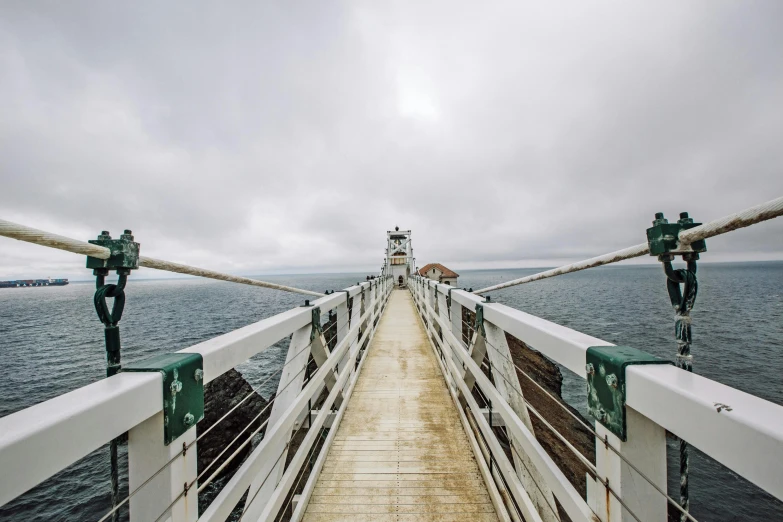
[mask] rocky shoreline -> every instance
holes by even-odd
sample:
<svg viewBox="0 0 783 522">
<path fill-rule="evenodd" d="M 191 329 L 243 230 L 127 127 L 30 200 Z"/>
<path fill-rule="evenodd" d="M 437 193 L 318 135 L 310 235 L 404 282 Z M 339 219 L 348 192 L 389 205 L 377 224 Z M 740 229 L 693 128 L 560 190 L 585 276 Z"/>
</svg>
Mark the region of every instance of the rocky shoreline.
<svg viewBox="0 0 783 522">
<path fill-rule="evenodd" d="M 595 437 L 568 412 L 581 419 L 589 426 L 592 423 L 562 399 L 562 387 L 563 377 L 559 367 L 543 355 L 512 335 L 506 333 L 506 338 L 512 357 L 517 368 L 517 376 L 523 395 L 542 416 L 578 450 L 591 462 L 595 462 Z M 584 498 L 586 498 L 587 469 L 574 453 L 545 425 L 534 414 L 530 416 L 536 438 L 555 463 Z M 470 343 L 475 314 L 466 308 L 462 308 L 463 331 L 462 338 L 466 345 Z M 558 405 L 541 388 L 557 399 Z M 541 387 L 536 386 L 531 379 Z"/>
<path fill-rule="evenodd" d="M 249 433 L 258 428 L 269 416 L 271 408 L 263 411 L 268 402 L 262 396 L 255 392 L 250 385 L 238 371 L 232 369 L 205 386 L 205 415 L 203 420 L 197 424 L 197 435 L 204 433 L 234 407 L 250 394 L 252 395 L 222 422 L 219 429 L 215 429 L 206 434 L 198 443 L 197 473 L 201 474 L 208 466 L 207 476 L 211 476 L 241 445 Z M 236 470 L 252 451 L 253 444 L 247 444 L 233 460 L 225 467 L 211 484 L 199 496 L 199 514 L 203 511 L 214 499 Z M 217 457 L 247 425 L 251 426 L 221 457 Z M 255 438 L 257 440 L 263 433 L 263 429 Z M 244 505 L 243 501 L 238 504 L 239 510 Z M 217 458 L 217 462 L 210 464 Z"/>
<path fill-rule="evenodd" d="M 527 378 L 519 370 L 523 371 L 556 398 L 558 402 L 588 425 L 592 423 L 562 399 L 561 392 L 563 378 L 559 367 L 537 351 L 532 349 L 523 342 L 506 333 L 506 337 L 512 357 L 517 367 L 517 376 L 524 396 L 543 417 L 591 462 L 595 462 L 595 437 L 582 425 Z M 586 499 L 586 480 L 588 469 L 536 416 L 530 415 L 536 438 L 573 485 Z"/>
</svg>

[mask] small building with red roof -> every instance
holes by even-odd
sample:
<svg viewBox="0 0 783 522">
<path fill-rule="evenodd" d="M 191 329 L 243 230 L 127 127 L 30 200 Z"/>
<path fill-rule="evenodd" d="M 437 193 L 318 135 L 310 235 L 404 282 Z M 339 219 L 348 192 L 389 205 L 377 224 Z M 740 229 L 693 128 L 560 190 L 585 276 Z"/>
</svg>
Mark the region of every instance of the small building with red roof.
<svg viewBox="0 0 783 522">
<path fill-rule="evenodd" d="M 440 283 L 457 287 L 458 274 L 441 264 L 437 263 L 430 263 L 419 269 L 418 273 L 422 276 L 439 282 Z"/>
</svg>

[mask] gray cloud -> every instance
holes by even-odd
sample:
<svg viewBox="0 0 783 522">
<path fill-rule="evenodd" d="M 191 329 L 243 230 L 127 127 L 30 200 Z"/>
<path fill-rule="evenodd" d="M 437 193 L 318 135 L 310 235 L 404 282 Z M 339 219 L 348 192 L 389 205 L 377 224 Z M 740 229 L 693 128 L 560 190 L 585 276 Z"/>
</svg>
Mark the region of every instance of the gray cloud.
<svg viewBox="0 0 783 522">
<path fill-rule="evenodd" d="M 395 225 L 412 229 L 417 259 L 456 266 L 538 266 L 579 259 L 641 242 L 654 212 L 689 210 L 696 219 L 709 220 L 782 194 L 783 136 L 783 31 L 783 3 L 765 2 L 574 3 L 568 6 L 426 3 L 255 3 L 211 4 L 6 2 L 0 8 L 0 216 L 85 240 L 103 229 L 133 228 L 145 254 L 240 273 L 380 268 L 385 231 Z M 80 258 L 0 239 L 0 277 L 84 274 Z M 708 259 L 783 259 L 783 222 L 772 222 L 710 241 Z"/>
</svg>

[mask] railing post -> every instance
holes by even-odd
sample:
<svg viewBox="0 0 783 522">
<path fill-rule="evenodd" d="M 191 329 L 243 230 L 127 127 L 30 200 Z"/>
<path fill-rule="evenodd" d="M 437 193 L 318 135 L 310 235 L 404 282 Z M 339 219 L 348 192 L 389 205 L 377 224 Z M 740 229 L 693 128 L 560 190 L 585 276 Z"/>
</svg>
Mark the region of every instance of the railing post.
<svg viewBox="0 0 783 522">
<path fill-rule="evenodd" d="M 443 293 L 438 291 L 437 286 L 435 288 L 436 293 L 436 297 L 438 304 L 439 315 L 444 324 L 449 324 L 449 312 L 448 307 L 447 296 Z"/>
<path fill-rule="evenodd" d="M 369 302 L 370 303 L 369 307 L 370 313 L 368 319 L 368 327 L 372 336 L 376 327 L 375 322 L 377 304 L 376 293 L 374 290 L 372 280 L 368 288 Z"/>
<path fill-rule="evenodd" d="M 629 522 L 637 520 L 620 503 L 615 496 L 619 496 L 632 512 L 642 521 L 667 520 L 667 499 L 660 493 L 606 445 L 610 444 L 663 491 L 667 491 L 666 474 L 666 434 L 665 429 L 626 405 L 627 441 L 622 441 L 598 422 L 595 422 L 596 434 L 596 466 L 599 479 L 594 481 L 588 474 L 587 479 L 588 504 L 602 522 Z M 609 491 L 601 480 L 607 481 L 614 494 Z"/>
<path fill-rule="evenodd" d="M 362 314 L 361 293 L 357 293 L 352 299 L 353 299 L 352 307 L 350 309 L 350 322 L 351 328 L 358 321 Z M 351 346 L 349 351 L 351 359 L 349 360 L 356 361 L 356 357 L 360 347 L 359 342 L 359 334 L 351 341 Z M 354 362 L 350 364 L 355 364 Z"/>
<path fill-rule="evenodd" d="M 349 312 L 348 303 L 351 298 L 349 293 L 345 291 L 346 299 L 345 303 L 338 304 L 335 310 L 337 316 L 336 325 L 333 327 L 336 329 L 336 333 L 330 334 L 336 336 L 336 346 L 346 337 L 349 331 Z M 338 371 L 340 371 L 348 365 L 352 354 L 352 350 L 348 350 L 338 365 Z"/>
<path fill-rule="evenodd" d="M 426 282 L 426 304 L 428 308 L 425 308 L 427 318 L 429 323 L 432 325 L 434 318 L 434 311 L 436 306 L 435 297 L 436 292 L 431 280 L 427 279 Z"/>
<path fill-rule="evenodd" d="M 360 284 L 359 285 L 360 290 L 356 297 L 359 301 L 359 305 L 360 309 L 359 317 L 362 317 L 369 308 L 369 304 L 366 295 L 364 286 Z M 368 320 L 365 319 L 361 324 L 360 328 L 362 332 L 366 331 L 368 323 Z M 354 304 L 356 307 L 357 303 L 355 299 Z"/>
<path fill-rule="evenodd" d="M 181 457 L 177 459 L 146 485 L 129 500 L 130 522 L 147 522 L 159 519 L 174 522 L 192 522 L 198 519 L 198 505 L 197 484 L 194 483 L 185 495 L 180 496 L 185 490 L 185 486 L 194 482 L 197 475 L 197 445 L 193 444 Z M 164 445 L 164 414 L 162 411 L 128 431 L 128 459 L 129 491 L 134 491 L 178 454 L 182 453 L 184 447 L 192 443 L 196 437 L 196 430 L 192 428 L 167 446 Z M 171 507 L 169 516 L 162 516 L 177 497 L 181 497 Z"/>
<path fill-rule="evenodd" d="M 438 287 L 437 284 L 434 288 L 435 293 L 435 297 L 438 303 L 439 316 L 443 324 L 449 325 L 449 310 L 447 297 L 445 294 L 438 291 Z M 446 378 L 451 388 L 456 389 L 456 383 L 453 382 L 453 378 L 449 372 L 446 372 Z M 446 337 L 442 332 L 442 328 L 438 326 L 436 322 L 435 330 L 441 331 L 441 339 L 444 345 L 448 342 Z M 450 356 L 449 353 L 445 353 L 444 357 Z M 450 350 L 446 351 L 450 353 Z"/>
<path fill-rule="evenodd" d="M 463 341 L 462 328 L 463 322 L 462 318 L 463 314 L 463 306 L 452 297 L 450 305 L 451 325 L 452 333 L 459 342 L 463 348 L 467 348 Z"/>
<path fill-rule="evenodd" d="M 285 412 L 293 403 L 302 390 L 306 371 L 302 370 L 307 365 L 311 352 L 308 348 L 311 344 L 312 324 L 308 324 L 294 332 L 290 341 L 285 366 L 282 373 L 267 426 L 272 427 L 280 420 Z M 290 438 L 282 438 L 271 454 L 278 455 L 282 453 L 282 457 L 276 460 L 271 459 L 263 464 L 257 476 L 251 483 L 248 494 L 248 499 L 254 498 L 243 518 L 247 520 L 257 520 L 275 489 L 284 471 L 284 465 L 286 461 L 287 447 Z"/>
</svg>

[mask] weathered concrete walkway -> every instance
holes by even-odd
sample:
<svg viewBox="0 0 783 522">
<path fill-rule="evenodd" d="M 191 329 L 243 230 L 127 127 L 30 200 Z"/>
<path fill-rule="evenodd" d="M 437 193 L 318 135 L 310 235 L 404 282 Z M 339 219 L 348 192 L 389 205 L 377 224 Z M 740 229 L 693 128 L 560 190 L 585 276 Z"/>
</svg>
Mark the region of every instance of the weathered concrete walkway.
<svg viewBox="0 0 783 522">
<path fill-rule="evenodd" d="M 407 291 L 395 290 L 382 317 L 363 368 L 305 513 L 304 521 L 440 521 L 498 521 L 497 517 L 459 418 L 423 329 L 417 317 L 411 296 Z"/>
</svg>

